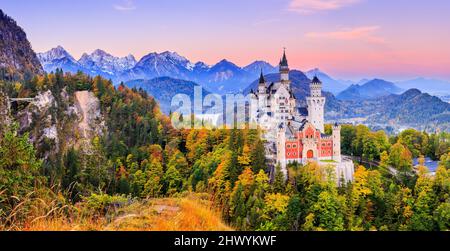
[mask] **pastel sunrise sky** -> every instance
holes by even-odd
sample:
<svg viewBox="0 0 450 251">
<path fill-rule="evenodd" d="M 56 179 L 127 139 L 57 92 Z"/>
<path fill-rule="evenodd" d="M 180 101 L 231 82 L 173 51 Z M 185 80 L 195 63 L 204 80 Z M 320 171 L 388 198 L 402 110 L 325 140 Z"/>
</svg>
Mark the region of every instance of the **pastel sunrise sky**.
<svg viewBox="0 0 450 251">
<path fill-rule="evenodd" d="M 43 52 L 60 44 L 77 59 L 85 52 L 89 53 L 99 48 L 117 56 L 125 56 L 131 53 L 138 59 L 150 52 L 175 51 L 193 61 L 202 61 L 213 64 L 225 58 L 241 66 L 246 65 L 257 59 L 276 64 L 285 46 L 291 68 L 305 70 L 317 67 L 336 78 L 353 79 L 378 77 L 399 80 L 421 76 L 450 80 L 450 1 L 444 0 L 259 0 L 87 0 L 70 1 L 42 0 L 37 1 L 23 0 L 0 0 L 0 8 L 15 19 L 26 31 L 35 51 Z"/>
</svg>

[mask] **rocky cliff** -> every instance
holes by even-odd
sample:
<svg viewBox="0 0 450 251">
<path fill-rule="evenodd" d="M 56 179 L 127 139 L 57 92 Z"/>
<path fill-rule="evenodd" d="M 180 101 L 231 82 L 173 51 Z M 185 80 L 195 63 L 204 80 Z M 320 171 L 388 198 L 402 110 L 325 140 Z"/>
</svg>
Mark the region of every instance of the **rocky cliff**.
<svg viewBox="0 0 450 251">
<path fill-rule="evenodd" d="M 0 9 L 0 79 L 17 79 L 28 78 L 35 74 L 40 74 L 44 72 L 42 67 L 35 53 L 32 49 L 25 32 L 19 27 L 15 21 L 8 16 Z"/>
<path fill-rule="evenodd" d="M 50 90 L 38 93 L 34 102 L 28 104 L 25 109 L 18 112 L 15 117 L 19 122 L 21 132 L 30 132 L 30 139 L 37 147 L 42 157 L 46 159 L 54 155 L 59 152 L 63 152 L 72 147 L 88 152 L 90 151 L 92 139 L 96 136 L 102 136 L 106 129 L 105 122 L 101 113 L 98 98 L 90 92 L 86 91 L 80 91 L 70 94 L 64 89 L 59 93 L 55 93 Z"/>
</svg>

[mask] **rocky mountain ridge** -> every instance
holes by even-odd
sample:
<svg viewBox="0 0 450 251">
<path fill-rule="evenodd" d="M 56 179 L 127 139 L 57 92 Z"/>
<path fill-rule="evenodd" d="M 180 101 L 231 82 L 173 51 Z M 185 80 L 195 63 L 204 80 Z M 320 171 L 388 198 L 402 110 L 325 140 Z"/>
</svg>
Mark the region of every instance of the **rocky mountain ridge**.
<svg viewBox="0 0 450 251">
<path fill-rule="evenodd" d="M 29 78 L 35 74 L 41 74 L 44 72 L 40 63 L 27 38 L 26 34 L 21 27 L 18 26 L 16 22 L 8 16 L 0 9 L 0 79 L 18 79 Z"/>
</svg>

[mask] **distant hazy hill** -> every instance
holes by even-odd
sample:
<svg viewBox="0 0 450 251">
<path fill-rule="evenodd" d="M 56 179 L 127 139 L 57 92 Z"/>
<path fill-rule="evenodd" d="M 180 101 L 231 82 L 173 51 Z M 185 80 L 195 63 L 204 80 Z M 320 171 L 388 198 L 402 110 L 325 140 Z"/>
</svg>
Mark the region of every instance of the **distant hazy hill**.
<svg viewBox="0 0 450 251">
<path fill-rule="evenodd" d="M 402 89 L 398 87 L 393 83 L 384 80 L 378 79 L 374 79 L 362 85 L 356 84 L 349 87 L 337 95 L 338 100 L 352 100 L 371 99 L 379 97 L 386 96 L 392 94 L 398 94 L 402 92 Z"/>
<path fill-rule="evenodd" d="M 264 61 L 256 61 L 247 66 L 243 67 L 243 70 L 250 74 L 252 76 L 257 76 L 261 73 L 261 69 L 264 74 L 268 74 L 278 72 L 278 67 L 273 66 L 270 64 Z"/>
<path fill-rule="evenodd" d="M 0 9 L 0 78 L 17 78 L 28 77 L 34 74 L 43 73 L 43 69 L 35 53 L 32 49 L 25 32 L 19 27 L 15 21 L 8 16 Z"/>
<path fill-rule="evenodd" d="M 367 118 L 366 123 L 373 125 L 389 125 L 396 128 L 403 127 L 413 127 L 422 130 L 428 129 L 433 131 L 437 128 L 441 128 L 441 130 L 450 130 L 450 104 L 445 102 L 438 98 L 422 92 L 416 89 L 411 89 L 399 95 L 395 94 L 367 100 L 355 100 L 339 101 L 339 105 L 340 111 L 328 111 L 327 115 L 330 120 L 342 118 Z"/>
<path fill-rule="evenodd" d="M 405 81 L 401 81 L 396 83 L 400 88 L 407 89 L 415 88 L 425 92 L 442 95 L 449 95 L 450 93 L 450 82 L 442 80 L 437 79 L 419 78 L 415 78 L 417 79 L 413 79 Z"/>
<path fill-rule="evenodd" d="M 332 93 L 336 95 L 348 87 L 349 85 L 346 84 L 334 79 L 327 74 L 321 71 L 321 70 L 317 68 L 304 73 L 306 76 L 311 79 L 315 76 L 316 76 L 320 79 L 323 84 L 323 89 Z"/>
<path fill-rule="evenodd" d="M 393 121 L 404 124 L 414 124 L 418 126 L 442 124 L 450 122 L 450 104 L 444 102 L 438 98 L 425 93 L 423 93 L 416 89 L 411 89 L 400 95 L 391 95 L 385 98 L 377 100 L 377 102 L 384 110 L 370 119 L 375 122 L 386 121 Z"/>
<path fill-rule="evenodd" d="M 199 85 L 194 82 L 166 77 L 162 77 L 149 80 L 133 80 L 125 83 L 126 86 L 137 89 L 141 88 L 156 99 L 160 105 L 161 110 L 168 115 L 171 111 L 175 111 L 173 107 L 171 107 L 171 102 L 173 97 L 178 94 L 186 94 L 191 98 L 191 102 L 193 102 L 194 91 L 194 87 Z M 209 94 L 209 91 L 203 90 L 203 95 Z"/>
</svg>

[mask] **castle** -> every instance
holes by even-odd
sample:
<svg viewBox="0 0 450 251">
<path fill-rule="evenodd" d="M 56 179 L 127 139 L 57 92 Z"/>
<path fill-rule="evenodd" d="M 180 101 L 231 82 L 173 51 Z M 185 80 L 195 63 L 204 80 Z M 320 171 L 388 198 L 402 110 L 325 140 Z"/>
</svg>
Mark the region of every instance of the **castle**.
<svg viewBox="0 0 450 251">
<path fill-rule="evenodd" d="M 264 137 L 267 142 L 266 148 L 267 158 L 280 165 L 283 172 L 287 175 L 287 164 L 295 162 L 305 164 L 311 161 L 316 161 L 321 165 L 334 165 L 338 182 L 342 179 L 348 181 L 353 179 L 354 166 L 352 161 L 341 156 L 341 138 L 340 134 L 341 128 L 337 123 L 332 126 L 332 135 L 325 134 L 324 125 L 324 111 L 326 99 L 322 94 L 322 82 L 315 76 L 309 85 L 310 94 L 306 99 L 307 107 L 298 107 L 296 98 L 291 87 L 291 82 L 289 79 L 289 67 L 285 51 L 279 65 L 280 81 L 267 85 L 262 71 L 257 90 L 250 93 L 256 108 L 251 111 L 251 119 L 265 132 Z"/>
</svg>

